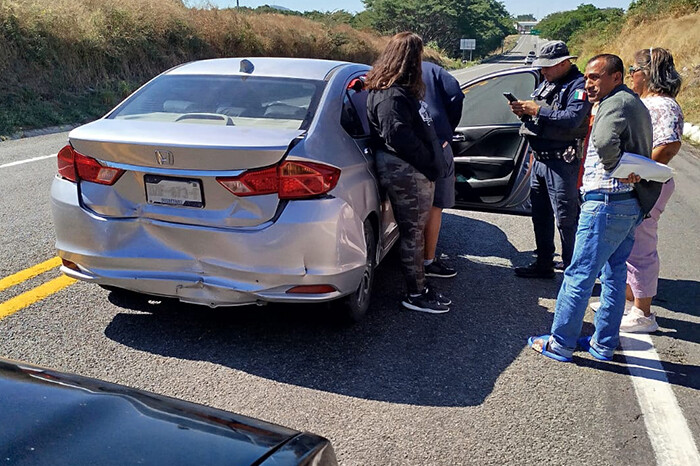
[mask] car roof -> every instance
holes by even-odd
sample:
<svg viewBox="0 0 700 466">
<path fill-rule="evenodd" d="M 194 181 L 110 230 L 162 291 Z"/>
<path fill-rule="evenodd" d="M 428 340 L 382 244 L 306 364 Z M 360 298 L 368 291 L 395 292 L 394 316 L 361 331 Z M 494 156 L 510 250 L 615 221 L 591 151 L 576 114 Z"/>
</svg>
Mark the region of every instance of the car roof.
<svg viewBox="0 0 700 466">
<path fill-rule="evenodd" d="M 183 64 L 164 73 L 171 75 L 241 75 L 275 77 L 286 77 L 304 79 L 323 80 L 327 78 L 330 72 L 341 66 L 353 64 L 349 62 L 315 59 L 270 57 L 240 57 L 236 58 L 226 58 L 202 60 Z M 253 70 L 249 74 L 241 71 L 246 65 L 244 59 L 253 64 Z"/>
</svg>

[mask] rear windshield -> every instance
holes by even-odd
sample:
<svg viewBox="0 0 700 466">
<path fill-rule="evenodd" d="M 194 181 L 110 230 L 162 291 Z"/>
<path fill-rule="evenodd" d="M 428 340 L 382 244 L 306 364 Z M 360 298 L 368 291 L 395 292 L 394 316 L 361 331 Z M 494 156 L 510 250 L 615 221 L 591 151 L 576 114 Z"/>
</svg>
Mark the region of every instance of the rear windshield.
<svg viewBox="0 0 700 466">
<path fill-rule="evenodd" d="M 251 126 L 293 129 L 305 129 L 309 125 L 324 86 L 325 81 L 244 76 L 172 75 L 166 75 L 157 78 L 124 102 L 107 118 L 181 123 L 186 124 L 205 124 Z"/>
</svg>

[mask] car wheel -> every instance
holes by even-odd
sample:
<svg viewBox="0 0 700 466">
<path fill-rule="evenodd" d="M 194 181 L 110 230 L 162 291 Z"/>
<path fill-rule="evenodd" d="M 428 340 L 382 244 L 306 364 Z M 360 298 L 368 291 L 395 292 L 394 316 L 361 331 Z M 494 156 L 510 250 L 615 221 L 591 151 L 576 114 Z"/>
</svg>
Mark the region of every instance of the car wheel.
<svg viewBox="0 0 700 466">
<path fill-rule="evenodd" d="M 369 307 L 376 265 L 376 257 L 377 243 L 375 238 L 374 229 L 369 220 L 364 221 L 364 232 L 366 247 L 366 262 L 361 281 L 355 292 L 341 299 L 344 313 L 343 317 L 350 322 L 358 322 L 364 317 Z"/>
</svg>

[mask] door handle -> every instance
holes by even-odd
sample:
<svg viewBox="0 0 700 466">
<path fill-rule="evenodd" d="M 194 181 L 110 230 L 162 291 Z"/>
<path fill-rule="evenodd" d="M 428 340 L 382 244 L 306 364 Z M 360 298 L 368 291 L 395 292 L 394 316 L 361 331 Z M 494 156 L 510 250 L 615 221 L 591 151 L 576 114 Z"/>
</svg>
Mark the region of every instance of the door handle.
<svg viewBox="0 0 700 466">
<path fill-rule="evenodd" d="M 455 133 L 457 134 L 453 134 L 452 138 L 452 142 L 466 142 L 466 137 L 465 135 L 460 133 Z"/>
</svg>

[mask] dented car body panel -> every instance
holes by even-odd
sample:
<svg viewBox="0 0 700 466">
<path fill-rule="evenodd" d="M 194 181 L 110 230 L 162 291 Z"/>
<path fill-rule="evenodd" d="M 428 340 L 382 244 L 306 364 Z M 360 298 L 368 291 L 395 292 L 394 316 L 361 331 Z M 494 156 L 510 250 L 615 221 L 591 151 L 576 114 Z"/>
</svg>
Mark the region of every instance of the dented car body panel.
<svg viewBox="0 0 700 466">
<path fill-rule="evenodd" d="M 229 102 L 222 104 L 227 87 L 246 86 L 247 100 L 255 82 L 238 72 L 238 59 L 209 60 L 179 67 L 168 72 L 178 79 L 200 76 L 221 87 L 214 96 L 218 100 L 205 109 L 212 96 L 189 102 L 185 92 L 157 103 L 158 96 L 191 82 L 170 81 L 166 90 L 158 90 L 155 78 L 104 118 L 71 131 L 68 138 L 73 149 L 103 166 L 124 171 L 112 186 L 56 176 L 51 193 L 59 256 L 64 260 L 63 273 L 80 280 L 214 307 L 273 302 L 314 302 L 334 300 L 356 292 L 367 264 L 366 224 L 373 225 L 377 264 L 399 236 L 388 201 L 382 198 L 372 167 L 372 156 L 361 138 L 351 136 L 340 123 L 347 83 L 369 70 L 365 65 L 319 60 L 249 59 L 261 69 L 257 82 L 269 95 L 249 105 L 252 111 Z M 320 164 L 340 172 L 333 188 L 321 195 L 287 200 L 275 193 L 250 196 L 234 194 L 219 182 L 221 178 L 234 179 L 244 174 L 286 163 Z M 161 181 L 183 184 L 202 192 L 191 204 L 171 205 L 164 196 L 152 198 L 151 187 Z M 316 285 L 332 287 L 321 292 L 289 293 L 290 288 Z M 292 92 L 285 87 L 285 66 L 295 74 L 289 81 Z M 232 82 L 222 84 L 221 77 L 231 76 Z M 155 89 L 154 97 L 138 93 Z"/>
</svg>

